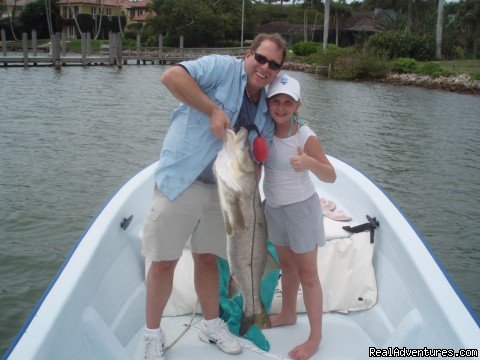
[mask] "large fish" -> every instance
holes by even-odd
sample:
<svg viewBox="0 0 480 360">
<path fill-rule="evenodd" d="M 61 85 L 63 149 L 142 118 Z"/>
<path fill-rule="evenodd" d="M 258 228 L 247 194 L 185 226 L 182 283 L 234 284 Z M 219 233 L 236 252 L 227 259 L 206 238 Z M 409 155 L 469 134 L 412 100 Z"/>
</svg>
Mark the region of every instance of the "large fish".
<svg viewBox="0 0 480 360">
<path fill-rule="evenodd" d="M 247 129 L 241 128 L 236 135 L 233 130 L 227 129 L 223 147 L 219 152 L 213 167 L 216 176 L 221 207 L 223 214 L 227 236 L 227 253 L 231 276 L 229 284 L 229 295 L 232 296 L 237 289 L 243 296 L 243 311 L 239 335 L 243 336 L 253 324 L 257 324 L 260 328 L 271 328 L 270 320 L 260 299 L 260 283 L 265 270 L 268 257 L 269 267 L 273 260 L 267 249 L 267 227 L 256 180 L 254 163 L 251 157 Z"/>
</svg>

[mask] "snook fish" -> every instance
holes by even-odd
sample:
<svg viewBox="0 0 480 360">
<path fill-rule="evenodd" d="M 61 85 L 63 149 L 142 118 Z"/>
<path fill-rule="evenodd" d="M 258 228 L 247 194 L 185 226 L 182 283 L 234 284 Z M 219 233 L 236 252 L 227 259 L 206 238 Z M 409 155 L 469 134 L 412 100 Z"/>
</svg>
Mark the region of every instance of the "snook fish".
<svg viewBox="0 0 480 360">
<path fill-rule="evenodd" d="M 248 134 L 246 128 L 241 128 L 236 135 L 233 130 L 227 129 L 223 147 L 219 152 L 213 166 L 217 181 L 220 203 L 223 214 L 227 236 L 227 253 L 231 276 L 229 283 L 229 296 L 233 296 L 236 289 L 243 295 L 243 312 L 239 334 L 243 336 L 254 323 L 261 328 L 271 328 L 270 320 L 260 299 L 260 283 L 265 270 L 268 256 L 270 265 L 275 263 L 267 249 L 267 227 L 255 175 L 255 167 L 250 154 Z"/>
</svg>

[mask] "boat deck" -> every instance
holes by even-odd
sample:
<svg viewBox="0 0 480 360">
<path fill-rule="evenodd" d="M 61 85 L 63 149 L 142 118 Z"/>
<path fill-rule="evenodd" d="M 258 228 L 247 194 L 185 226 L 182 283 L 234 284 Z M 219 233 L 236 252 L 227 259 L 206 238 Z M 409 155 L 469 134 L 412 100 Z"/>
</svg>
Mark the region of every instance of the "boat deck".
<svg viewBox="0 0 480 360">
<path fill-rule="evenodd" d="M 324 314 L 323 319 L 324 336 L 319 350 L 313 358 L 324 359 L 357 359 L 368 358 L 368 346 L 375 346 L 369 337 L 348 315 L 334 313 L 332 314 Z M 305 341 L 309 334 L 309 326 L 306 314 L 299 314 L 297 325 L 279 327 L 263 330 L 263 333 L 268 340 L 271 347 L 269 353 L 264 353 L 247 340 L 238 338 L 244 348 L 242 353 L 236 356 L 235 359 L 288 359 L 288 352 L 297 345 Z M 193 321 L 193 327 L 188 330 L 172 348 L 167 351 L 166 356 L 169 360 L 191 358 L 200 354 L 202 359 L 232 359 L 231 355 L 221 352 L 216 346 L 202 342 L 198 337 L 198 331 L 194 326 L 202 320 L 201 316 L 196 315 Z M 189 323 L 191 316 L 179 316 L 177 317 L 166 317 L 162 319 L 162 326 L 167 334 L 167 347 L 186 329 L 181 323 Z M 132 355 L 134 359 L 143 359 L 143 340 L 144 328 L 142 326 L 125 349 Z M 358 354 L 359 348 L 365 348 L 365 354 Z M 349 343 L 345 343 L 345 339 L 349 339 Z"/>
</svg>

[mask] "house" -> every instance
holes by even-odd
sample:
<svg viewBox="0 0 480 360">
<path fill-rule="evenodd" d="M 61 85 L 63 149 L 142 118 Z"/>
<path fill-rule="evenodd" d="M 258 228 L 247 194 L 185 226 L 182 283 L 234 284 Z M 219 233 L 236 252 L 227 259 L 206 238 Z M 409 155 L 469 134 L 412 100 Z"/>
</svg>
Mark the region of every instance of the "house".
<svg viewBox="0 0 480 360">
<path fill-rule="evenodd" d="M 339 26 L 339 46 L 348 46 L 355 45 L 377 32 L 382 31 L 386 22 L 396 18 L 397 14 L 394 10 L 389 10 L 375 9 L 374 11 L 358 12 L 352 14 L 352 16 L 345 19 L 340 19 Z M 295 43 L 304 41 L 304 24 L 291 24 L 287 22 L 277 21 L 273 21 L 262 25 L 257 28 L 256 33 L 280 33 L 289 46 Z M 307 32 L 307 37 L 308 41 L 323 42 L 323 24 L 315 26 L 308 25 Z M 335 20 L 329 21 L 329 43 L 335 43 Z"/>
<path fill-rule="evenodd" d="M 152 3 L 152 0 L 138 0 L 140 1 L 133 2 L 125 6 L 127 10 L 127 25 L 134 23 L 146 25 L 145 24 L 149 21 L 156 15 L 154 12 L 150 11 L 150 7 Z"/>
<path fill-rule="evenodd" d="M 28 3 L 32 2 L 34 0 L 4 0 L 2 1 L 4 2 L 0 1 L 0 5 L 4 5 L 4 11 L 1 15 L 0 19 L 8 18 L 14 16 L 12 15 L 15 11 L 15 18 L 18 17 L 18 16 Z"/>
<path fill-rule="evenodd" d="M 373 12 L 364 12 L 354 13 L 351 17 L 346 19 L 343 30 L 345 46 L 355 45 L 377 32 L 383 31 L 387 22 L 396 18 L 397 14 L 394 10 L 375 9 Z"/>
<path fill-rule="evenodd" d="M 256 31 L 258 33 L 279 33 L 287 43 L 288 46 L 298 42 L 304 41 L 304 26 L 297 24 L 291 24 L 287 22 L 281 21 L 273 21 L 264 24 L 258 27 Z"/>
<path fill-rule="evenodd" d="M 100 15 L 107 16 L 109 20 L 120 15 L 126 15 L 125 5 L 128 5 L 129 1 L 127 0 L 59 0 L 58 4 L 60 8 L 60 13 L 63 19 L 62 26 L 62 32 L 64 32 L 68 38 L 74 38 L 79 36 L 74 17 L 78 17 L 78 15 L 91 15 L 93 22 L 93 29 L 79 29 L 83 32 L 91 31 L 91 32 L 96 33 L 100 24 Z"/>
</svg>

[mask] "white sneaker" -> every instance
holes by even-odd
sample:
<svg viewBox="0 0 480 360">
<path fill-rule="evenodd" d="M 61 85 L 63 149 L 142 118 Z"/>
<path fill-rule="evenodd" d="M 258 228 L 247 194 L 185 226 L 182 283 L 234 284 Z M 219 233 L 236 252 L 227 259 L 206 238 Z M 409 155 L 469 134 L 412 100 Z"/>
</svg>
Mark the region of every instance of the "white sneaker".
<svg viewBox="0 0 480 360">
<path fill-rule="evenodd" d="M 149 335 L 145 334 L 144 338 L 145 350 L 145 355 L 144 360 L 165 360 L 163 349 L 165 345 L 166 339 L 165 333 L 160 329 L 160 335 Z"/>
<path fill-rule="evenodd" d="M 226 323 L 222 319 L 219 326 L 215 328 L 210 328 L 205 325 L 203 320 L 200 327 L 199 338 L 203 341 L 207 343 L 211 343 L 215 344 L 224 352 L 230 354 L 238 354 L 242 352 L 242 348 L 240 344 L 234 336 L 229 331 Z"/>
</svg>

